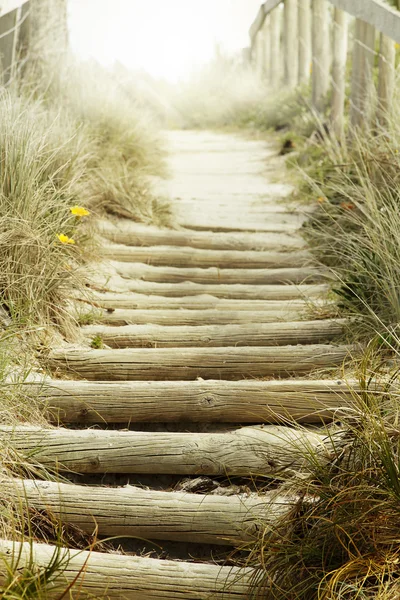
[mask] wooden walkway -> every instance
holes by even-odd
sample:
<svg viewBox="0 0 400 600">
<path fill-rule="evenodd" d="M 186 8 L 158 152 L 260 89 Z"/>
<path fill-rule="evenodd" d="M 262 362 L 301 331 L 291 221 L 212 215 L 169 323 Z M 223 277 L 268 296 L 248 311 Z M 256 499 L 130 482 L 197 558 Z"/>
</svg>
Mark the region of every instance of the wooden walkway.
<svg viewBox="0 0 400 600">
<path fill-rule="evenodd" d="M 169 560 L 132 556 L 74 553 L 63 577 L 71 582 L 87 559 L 83 579 L 76 584 L 96 597 L 143 600 L 147 598 L 165 599 L 246 598 L 252 573 L 221 565 L 230 547 L 248 543 L 257 536 L 262 522 L 266 527 L 287 510 L 293 500 L 273 491 L 260 495 L 244 489 L 242 477 L 268 476 L 303 467 L 302 449 L 310 446 L 324 452 L 325 435 L 315 428 L 285 426 L 285 419 L 292 418 L 307 425 L 329 419 L 337 408 L 352 403 L 347 386 L 337 375 L 351 348 L 342 343 L 344 320 L 320 319 L 329 287 L 328 275 L 315 264 L 298 230 L 308 215 L 286 199 L 292 190 L 272 144 L 214 133 L 176 132 L 169 134 L 171 178 L 162 188 L 172 199 L 178 226 L 174 231 L 143 226 L 125 221 L 100 223 L 102 234 L 106 239 L 104 264 L 96 268 L 91 281 L 98 322 L 82 327 L 87 345 L 54 349 L 48 359 L 54 378 L 43 388 L 54 417 L 68 427 L 0 429 L 0 436 L 11 438 L 18 451 L 34 458 L 35 462 L 60 471 L 71 483 L 19 481 L 6 484 L 8 493 L 41 510 L 47 510 L 90 534 L 97 528 L 99 536 L 123 536 L 183 544 L 186 561 L 177 563 L 168 545 Z M 195 545 L 221 546 L 220 562 L 189 560 Z M 39 563 L 45 563 L 52 551 L 47 545 L 32 548 Z"/>
</svg>

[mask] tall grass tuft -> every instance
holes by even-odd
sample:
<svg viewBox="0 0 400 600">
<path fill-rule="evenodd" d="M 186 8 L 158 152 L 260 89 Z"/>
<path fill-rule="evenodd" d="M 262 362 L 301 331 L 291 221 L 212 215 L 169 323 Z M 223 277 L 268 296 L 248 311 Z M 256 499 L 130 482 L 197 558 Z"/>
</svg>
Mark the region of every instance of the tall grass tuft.
<svg viewBox="0 0 400 600">
<path fill-rule="evenodd" d="M 343 307 L 353 313 L 363 315 L 364 330 L 369 335 L 397 328 L 400 318 L 400 220 L 398 208 L 399 204 L 400 162 L 400 131 L 397 120 L 393 120 L 390 131 L 360 131 L 354 133 L 351 144 L 344 146 L 328 135 L 317 144 L 311 144 L 301 159 L 306 178 L 306 191 L 317 210 L 305 230 L 317 256 L 334 270 L 340 280 L 335 290 Z"/>
<path fill-rule="evenodd" d="M 400 520 L 400 418 L 398 394 L 386 373 L 378 385 L 369 383 L 368 367 L 375 368 L 375 356 L 371 365 L 367 359 L 364 365 L 367 369 L 364 374 L 365 392 L 358 396 L 354 395 L 354 410 L 342 413 L 340 431 L 328 431 L 331 448 L 329 458 L 312 452 L 306 453 L 308 474 L 295 475 L 287 482 L 286 489 L 297 501 L 290 512 L 265 531 L 250 558 L 251 564 L 258 567 L 253 586 L 253 598 L 267 600 L 331 600 L 376 599 L 395 600 L 399 594 L 400 559 L 399 552 Z"/>
<path fill-rule="evenodd" d="M 15 322 L 27 325 L 60 322 L 64 316 L 64 299 L 79 264 L 83 261 L 85 236 L 81 233 L 80 222 L 69 210 L 80 201 L 81 189 L 81 180 L 84 175 L 90 150 L 82 130 L 72 127 L 60 112 L 46 109 L 40 101 L 29 101 L 3 90 L 0 95 L 0 117 L 2 124 L 0 135 L 0 285 L 1 303 Z M 61 243 L 60 235 L 76 243 Z"/>
</svg>

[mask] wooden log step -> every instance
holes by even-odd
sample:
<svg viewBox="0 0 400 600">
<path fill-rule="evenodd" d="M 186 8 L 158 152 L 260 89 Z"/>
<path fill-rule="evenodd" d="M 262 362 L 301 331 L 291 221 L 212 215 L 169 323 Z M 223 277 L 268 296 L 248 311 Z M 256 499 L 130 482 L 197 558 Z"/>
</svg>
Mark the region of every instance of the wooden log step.
<svg viewBox="0 0 400 600">
<path fill-rule="evenodd" d="M 172 246 L 136 247 L 115 244 L 102 246 L 101 252 L 103 257 L 117 261 L 132 263 L 142 263 L 155 266 L 174 266 L 180 268 L 212 268 L 210 267 L 233 269 L 257 269 L 288 268 L 309 266 L 316 263 L 309 251 L 300 250 L 289 252 L 263 251 L 226 251 L 176 247 Z"/>
<path fill-rule="evenodd" d="M 279 496 L 274 492 L 258 496 L 226 496 L 194 494 L 183 492 L 170 492 L 149 490 L 131 486 L 116 488 L 67 484 L 45 481 L 23 480 L 3 480 L 2 485 L 2 494 L 4 499 L 42 511 L 49 511 L 65 524 L 73 525 L 91 536 L 97 527 L 99 536 L 129 536 L 151 540 L 162 540 L 211 544 L 237 545 L 246 542 L 255 541 L 262 523 L 263 529 L 287 512 L 294 503 L 289 497 Z"/>
<path fill-rule="evenodd" d="M 54 428 L 0 426 L 0 441 L 6 442 L 26 461 L 34 460 L 36 464 L 63 472 L 86 473 L 165 474 L 189 475 L 198 474 L 217 476 L 248 476 L 255 475 L 272 476 L 287 469 L 300 469 L 307 463 L 301 452 L 312 448 L 316 451 L 324 451 L 325 436 L 314 431 L 300 430 L 276 425 L 257 427 L 245 427 L 220 433 L 182 433 L 97 430 L 93 429 L 77 430 Z"/>
<path fill-rule="evenodd" d="M 100 277 L 99 284 L 103 291 L 124 292 L 134 292 L 149 295 L 157 295 L 167 297 L 177 297 L 207 295 L 225 299 L 260 300 L 285 300 L 315 298 L 320 298 L 326 296 L 330 290 L 330 286 L 326 284 L 275 285 L 264 285 L 218 284 L 201 284 L 193 282 L 175 283 L 166 283 L 150 282 L 137 279 L 126 279 L 117 276 L 113 277 Z"/>
<path fill-rule="evenodd" d="M 211 235 L 207 232 L 197 232 L 192 230 L 178 229 L 162 229 L 152 226 L 146 226 L 123 220 L 114 223 L 107 221 L 101 221 L 97 224 L 101 234 L 116 243 L 132 246 L 144 246 L 167 245 L 218 250 L 242 250 L 247 251 L 258 250 L 293 249 L 302 248 L 306 245 L 301 235 L 280 233 L 215 233 Z"/>
<path fill-rule="evenodd" d="M 131 310 L 135 309 L 158 310 L 170 309 L 176 312 L 177 309 L 194 310 L 200 311 L 213 309 L 221 312 L 232 311 L 266 311 L 270 312 L 283 311 L 285 315 L 291 311 L 306 311 L 311 306 L 315 305 L 319 307 L 328 305 L 328 303 L 313 297 L 311 302 L 303 299 L 299 296 L 288 300 L 266 300 L 226 299 L 207 294 L 191 295 L 179 297 L 169 296 L 163 297 L 132 292 L 123 293 L 91 291 L 90 297 L 94 306 L 103 307 L 110 310 L 119 309 L 126 309 Z M 303 292 L 312 296 L 315 286 L 307 286 L 307 292 L 302 285 Z M 326 292 L 327 288 L 323 287 L 323 292 L 318 285 L 317 294 Z M 89 304 L 90 300 L 84 300 Z"/>
<path fill-rule="evenodd" d="M 39 394 L 45 403 L 51 419 L 55 422 L 90 424 L 99 423 L 186 422 L 219 423 L 274 423 L 287 419 L 293 419 L 303 423 L 313 423 L 331 419 L 337 410 L 354 405 L 354 394 L 361 392 L 357 381 L 289 379 L 285 380 L 259 381 L 255 380 L 225 381 L 218 380 L 161 382 L 157 381 L 135 382 L 91 382 L 68 380 L 52 380 L 37 384 L 29 384 L 27 393 Z"/>
<path fill-rule="evenodd" d="M 199 377 L 211 379 L 237 379 L 307 373 L 315 369 L 339 367 L 355 347 L 349 346 L 317 345 L 295 346 L 240 348 L 186 348 L 95 350 L 82 349 L 70 350 L 63 349 L 52 351 L 48 359 L 48 366 L 56 373 L 66 373 L 92 380 L 193 380 Z"/>
<path fill-rule="evenodd" d="M 84 335 L 90 338 L 101 338 L 102 342 L 112 348 L 154 348 L 248 346 L 280 346 L 302 344 L 316 344 L 331 341 L 343 335 L 346 325 L 350 322 L 346 319 L 326 320 L 287 322 L 265 324 L 261 323 L 251 323 L 235 325 L 204 325 L 192 326 L 135 325 L 119 326 L 95 325 L 87 326 L 82 328 Z M 205 316 L 202 322 L 207 322 Z"/>
<path fill-rule="evenodd" d="M 23 543 L 9 540 L 0 540 L 0 586 L 9 585 L 10 573 L 24 573 L 34 566 L 40 572 L 51 565 L 61 563 L 59 570 L 54 573 L 47 585 L 46 600 L 59 600 L 67 588 L 69 597 L 82 598 L 96 598 L 104 600 L 170 600 L 174 598 L 178 600 L 246 600 L 255 574 L 253 570 L 209 564 L 189 562 L 153 559 L 140 556 L 130 556 L 89 551 L 64 549 L 57 546 L 27 542 Z"/>
<path fill-rule="evenodd" d="M 193 282 L 199 284 L 228 284 L 257 285 L 314 283 L 327 280 L 327 271 L 323 269 L 314 267 L 263 269 L 221 269 L 214 267 L 204 269 L 169 267 L 157 267 L 140 263 L 127 263 L 115 261 L 109 261 L 112 267 L 123 279 L 137 279 L 147 282 L 172 283 Z"/>
<path fill-rule="evenodd" d="M 256 208 L 237 205 L 235 212 L 233 212 L 233 206 L 227 202 L 223 205 L 216 205 L 214 200 L 206 203 L 204 198 L 197 198 L 196 202 L 192 203 L 191 214 L 188 214 L 188 202 L 183 208 L 180 201 L 175 205 L 180 211 L 175 210 L 176 219 L 180 226 L 198 231 L 225 232 L 277 232 L 288 233 L 293 232 L 298 233 L 302 226 L 309 217 L 301 213 L 287 212 L 281 213 L 271 212 L 265 207 Z M 198 209 L 200 204 L 202 211 Z"/>
<path fill-rule="evenodd" d="M 301 309 L 284 309 L 272 311 L 267 310 L 241 311 L 213 309 L 200 310 L 180 309 L 151 310 L 131 309 L 98 309 L 94 312 L 89 310 L 84 311 L 81 306 L 75 311 L 77 318 L 91 318 L 96 322 L 115 326 L 134 325 L 144 325 L 148 324 L 170 326 L 194 326 L 206 323 L 210 325 L 227 325 L 257 323 L 276 323 L 282 321 L 294 321 L 304 318 L 307 310 L 305 306 Z"/>
</svg>

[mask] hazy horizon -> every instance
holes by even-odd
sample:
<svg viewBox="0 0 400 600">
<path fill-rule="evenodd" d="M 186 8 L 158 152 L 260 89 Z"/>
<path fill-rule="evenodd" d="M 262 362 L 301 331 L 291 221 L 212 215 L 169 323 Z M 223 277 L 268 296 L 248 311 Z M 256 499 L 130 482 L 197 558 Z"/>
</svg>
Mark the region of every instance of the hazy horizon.
<svg viewBox="0 0 400 600">
<path fill-rule="evenodd" d="M 204 0 L 201 4 L 194 0 L 151 0 L 69 0 L 69 17 L 70 39 L 72 49 L 81 59 L 93 58 L 105 65 L 111 65 L 117 61 L 132 69 L 143 69 L 155 77 L 175 81 L 189 74 L 192 69 L 208 62 L 214 54 L 216 43 L 225 51 L 231 52 L 247 46 L 249 42 L 248 31 L 262 0 Z"/>
</svg>

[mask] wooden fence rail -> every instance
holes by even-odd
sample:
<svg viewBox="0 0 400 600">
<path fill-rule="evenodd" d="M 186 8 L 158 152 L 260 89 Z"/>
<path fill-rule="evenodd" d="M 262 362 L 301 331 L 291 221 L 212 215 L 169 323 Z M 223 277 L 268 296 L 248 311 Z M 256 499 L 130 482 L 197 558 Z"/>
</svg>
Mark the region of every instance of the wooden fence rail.
<svg viewBox="0 0 400 600">
<path fill-rule="evenodd" d="M 352 61 L 350 88 L 350 122 L 353 127 L 361 126 L 372 120 L 383 125 L 390 110 L 394 87 L 395 59 L 395 43 L 400 43 L 400 12 L 382 0 L 267 0 L 259 9 L 257 16 L 250 29 L 251 47 L 251 56 L 261 77 L 266 77 L 271 88 L 278 89 L 283 86 L 290 90 L 311 80 L 311 101 L 314 111 L 321 113 L 325 110 L 329 97 L 331 104 L 331 121 L 333 130 L 340 138 L 344 134 L 347 62 L 350 56 Z M 377 103 L 373 102 L 374 70 L 378 67 Z M 283 55 L 283 70 L 280 62 Z"/>
</svg>

